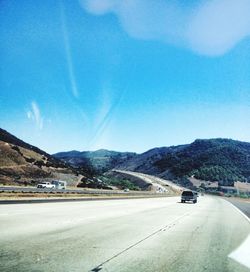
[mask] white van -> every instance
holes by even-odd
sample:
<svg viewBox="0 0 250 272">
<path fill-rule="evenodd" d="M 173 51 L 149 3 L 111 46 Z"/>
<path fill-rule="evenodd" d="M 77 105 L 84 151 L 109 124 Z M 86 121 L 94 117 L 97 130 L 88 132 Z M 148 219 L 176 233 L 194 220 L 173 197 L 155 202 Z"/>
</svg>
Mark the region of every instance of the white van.
<svg viewBox="0 0 250 272">
<path fill-rule="evenodd" d="M 66 189 L 66 187 L 67 183 L 64 181 L 56 180 L 54 180 L 50 183 L 54 185 L 56 189 Z"/>
</svg>

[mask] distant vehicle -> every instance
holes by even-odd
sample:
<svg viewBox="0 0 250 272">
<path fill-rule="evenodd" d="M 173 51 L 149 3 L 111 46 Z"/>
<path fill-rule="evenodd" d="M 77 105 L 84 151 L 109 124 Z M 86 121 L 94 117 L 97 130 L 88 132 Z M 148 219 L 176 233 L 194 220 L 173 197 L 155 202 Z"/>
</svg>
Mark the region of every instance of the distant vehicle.
<svg viewBox="0 0 250 272">
<path fill-rule="evenodd" d="M 126 189 L 125 187 L 124 192 L 129 192 L 130 191 L 127 187 Z"/>
<path fill-rule="evenodd" d="M 43 188 L 54 189 L 55 187 L 55 185 L 50 183 L 51 182 L 42 182 L 38 184 L 37 187 L 38 188 Z"/>
<path fill-rule="evenodd" d="M 184 203 L 187 201 L 192 201 L 193 203 L 197 203 L 197 196 L 198 196 L 196 192 L 190 191 L 183 191 L 181 197 L 181 202 Z"/>
<path fill-rule="evenodd" d="M 56 189 L 66 189 L 66 185 L 68 184 L 64 181 L 56 180 L 54 180 L 50 183 L 53 185 L 54 185 Z"/>
</svg>

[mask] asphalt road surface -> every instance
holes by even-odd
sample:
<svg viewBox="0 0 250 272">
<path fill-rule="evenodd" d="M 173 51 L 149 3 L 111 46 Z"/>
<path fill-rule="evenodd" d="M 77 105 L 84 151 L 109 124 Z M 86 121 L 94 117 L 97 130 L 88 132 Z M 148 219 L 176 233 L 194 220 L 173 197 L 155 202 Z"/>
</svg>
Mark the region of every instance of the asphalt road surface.
<svg viewBox="0 0 250 272">
<path fill-rule="evenodd" d="M 133 176 L 134 176 L 143 180 L 147 183 L 149 183 L 155 186 L 162 186 L 166 185 L 170 187 L 168 188 L 174 189 L 174 190 L 179 192 L 183 190 L 185 190 L 185 188 L 178 185 L 168 180 L 163 179 L 156 176 L 146 174 L 137 172 L 121 170 L 115 169 L 114 172 L 117 172 L 127 174 Z"/>
<path fill-rule="evenodd" d="M 162 272 L 173 272 L 177 271 L 186 272 L 216 271 L 225 272 L 235 271 L 239 272 L 249 271 L 249 244 L 250 222 L 233 205 L 221 198 L 205 196 L 199 198 L 197 204 L 181 203 L 177 197 L 145 199 L 81 202 L 0 205 L 0 255 L 1 271 L 82 271 L 101 271 Z"/>
<path fill-rule="evenodd" d="M 245 200 L 243 198 L 243 200 L 227 198 L 228 201 L 230 202 L 244 213 L 246 216 L 250 218 L 250 202 L 243 201 Z"/>
</svg>

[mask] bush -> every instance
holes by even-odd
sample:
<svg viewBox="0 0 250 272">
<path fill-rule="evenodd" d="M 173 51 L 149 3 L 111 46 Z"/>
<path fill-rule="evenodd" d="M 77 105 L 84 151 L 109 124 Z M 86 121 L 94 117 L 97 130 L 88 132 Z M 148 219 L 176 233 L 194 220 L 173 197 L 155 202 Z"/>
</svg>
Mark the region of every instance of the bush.
<svg viewBox="0 0 250 272">
<path fill-rule="evenodd" d="M 123 178 L 120 179 L 115 177 L 106 178 L 104 177 L 100 177 L 104 182 L 106 184 L 110 186 L 115 186 L 121 189 L 138 190 L 140 190 L 140 188 L 132 183 L 130 180 Z"/>
</svg>

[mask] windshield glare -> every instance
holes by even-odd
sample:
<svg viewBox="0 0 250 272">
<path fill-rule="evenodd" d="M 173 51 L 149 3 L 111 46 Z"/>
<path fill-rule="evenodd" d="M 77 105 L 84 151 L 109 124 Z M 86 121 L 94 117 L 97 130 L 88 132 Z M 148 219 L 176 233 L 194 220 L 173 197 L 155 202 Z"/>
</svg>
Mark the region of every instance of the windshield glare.
<svg viewBox="0 0 250 272">
<path fill-rule="evenodd" d="M 0 255 L 1 271 L 11 272 L 48 271 L 69 272 L 73 271 L 130 272 L 245 272 L 250 270 L 250 42 L 250 0 L 32 0 L 0 0 L 0 234 Z"/>
</svg>

